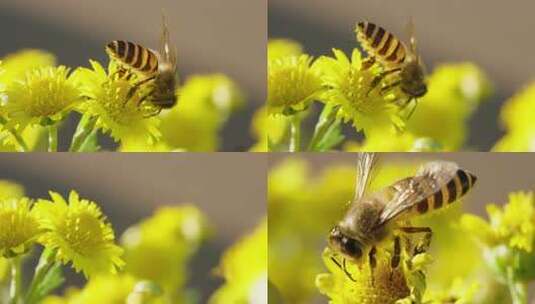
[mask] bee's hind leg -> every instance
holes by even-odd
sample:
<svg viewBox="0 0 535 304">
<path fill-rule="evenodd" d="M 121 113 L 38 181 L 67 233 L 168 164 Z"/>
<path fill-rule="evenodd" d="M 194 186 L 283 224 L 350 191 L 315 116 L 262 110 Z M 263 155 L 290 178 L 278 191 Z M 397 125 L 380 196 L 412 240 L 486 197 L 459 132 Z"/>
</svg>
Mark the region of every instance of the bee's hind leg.
<svg viewBox="0 0 535 304">
<path fill-rule="evenodd" d="M 429 249 L 432 238 L 432 231 L 430 227 L 399 227 L 398 229 L 403 232 L 409 234 L 423 234 L 423 241 L 414 247 L 413 255 L 416 255 L 425 252 Z"/>
<path fill-rule="evenodd" d="M 401 241 L 399 236 L 395 236 L 394 241 L 394 250 L 392 255 L 391 262 L 390 280 L 392 280 L 392 278 L 394 271 L 397 267 L 399 267 L 401 260 Z"/>
</svg>

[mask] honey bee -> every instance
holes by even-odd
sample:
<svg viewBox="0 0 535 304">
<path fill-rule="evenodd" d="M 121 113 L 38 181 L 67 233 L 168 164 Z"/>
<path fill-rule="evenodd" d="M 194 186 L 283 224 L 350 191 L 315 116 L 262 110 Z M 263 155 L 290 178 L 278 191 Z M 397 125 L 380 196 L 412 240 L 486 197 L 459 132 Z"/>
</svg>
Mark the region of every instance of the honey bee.
<svg viewBox="0 0 535 304">
<path fill-rule="evenodd" d="M 373 270 L 376 265 L 377 246 L 384 241 L 389 241 L 393 235 L 394 244 L 390 263 L 393 270 L 400 264 L 401 246 L 400 234 L 406 236 L 418 234 L 423 236 L 423 243 L 415 247 L 413 254 L 425 252 L 430 245 L 432 234 L 431 227 L 413 227 L 408 224 L 408 220 L 413 216 L 420 215 L 445 207 L 465 195 L 474 185 L 477 178 L 469 172 L 459 167 L 456 163 L 443 161 L 430 162 L 422 166 L 417 172 L 415 176 L 404 178 L 375 193 L 365 194 L 375 162 L 375 155 L 371 153 L 361 153 L 358 158 L 356 187 L 354 200 L 341 221 L 332 229 L 328 238 L 329 247 L 343 257 L 343 263 L 339 263 L 333 256 L 332 259 L 346 274 L 349 278 L 353 280 L 346 267 L 346 259 L 358 264 L 363 255 L 367 255 L 373 279 Z"/>
<path fill-rule="evenodd" d="M 388 75 L 399 75 L 398 79 L 382 88 L 383 93 L 395 87 L 399 86 L 402 92 L 408 96 L 407 100 L 400 103 L 403 110 L 412 100 L 415 100 L 415 104 L 408 116 L 408 118 L 412 115 L 417 103 L 417 99 L 423 96 L 427 93 L 427 86 L 425 80 L 425 69 L 422 61 L 417 52 L 417 45 L 414 33 L 414 26 L 411 19 L 408 25 L 410 36 L 410 48 L 407 48 L 403 42 L 385 29 L 373 23 L 365 21 L 357 23 L 357 39 L 370 57 L 364 64 L 364 68 L 367 68 L 377 61 L 385 67 L 385 70 L 372 81 L 370 92 Z"/>
<path fill-rule="evenodd" d="M 151 82 L 151 91 L 140 99 L 139 103 L 147 99 L 158 108 L 157 114 L 163 109 L 167 109 L 173 107 L 177 102 L 177 97 L 175 93 L 177 78 L 176 72 L 177 68 L 177 62 L 176 49 L 171 45 L 168 28 L 165 16 L 162 16 L 162 32 L 159 52 L 128 41 L 118 40 L 113 41 L 107 44 L 106 51 L 109 55 L 120 63 L 125 68 L 137 73 L 142 78 L 132 88 L 128 94 L 128 100 L 141 85 Z"/>
</svg>

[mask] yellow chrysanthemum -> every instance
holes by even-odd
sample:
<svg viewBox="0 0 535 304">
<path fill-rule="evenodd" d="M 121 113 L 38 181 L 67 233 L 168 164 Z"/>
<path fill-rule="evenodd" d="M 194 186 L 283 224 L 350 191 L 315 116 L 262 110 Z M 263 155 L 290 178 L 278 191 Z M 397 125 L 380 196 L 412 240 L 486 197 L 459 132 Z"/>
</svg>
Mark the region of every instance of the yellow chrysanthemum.
<svg viewBox="0 0 535 304">
<path fill-rule="evenodd" d="M 267 257 L 268 253 L 267 234 L 267 222 L 265 219 L 255 230 L 252 234 L 243 239 L 236 244 L 229 248 L 222 258 L 218 271 L 226 280 L 226 283 L 212 295 L 209 303 L 214 304 L 237 303 L 267 303 Z"/>
<path fill-rule="evenodd" d="M 268 93 L 267 100 L 268 112 L 271 114 L 284 113 L 290 111 L 299 111 L 305 109 L 312 100 L 317 97 L 321 89 L 321 82 L 318 71 L 311 66 L 313 58 L 308 55 L 304 54 L 299 56 L 291 56 L 274 59 L 268 62 Z"/>
<path fill-rule="evenodd" d="M 334 58 L 325 56 L 320 57 L 315 64 L 322 74 L 322 84 L 328 88 L 322 95 L 322 100 L 327 103 L 340 108 L 337 115 L 347 122 L 351 122 L 357 131 L 362 131 L 367 135 L 373 128 L 386 129 L 391 127 L 402 128 L 404 123 L 399 113 L 399 108 L 395 102 L 402 99 L 399 93 L 399 89 L 395 89 L 382 95 L 381 88 L 385 85 L 384 81 L 371 91 L 371 86 L 372 82 L 379 72 L 378 67 L 374 66 L 365 70 L 360 69 L 362 62 L 360 53 L 358 49 L 354 49 L 350 60 L 341 50 L 333 49 Z"/>
<path fill-rule="evenodd" d="M 288 129 L 290 121 L 288 117 L 281 115 L 268 115 L 266 106 L 265 106 L 258 109 L 254 115 L 252 125 L 252 132 L 257 140 L 257 142 L 251 149 L 251 151 L 258 152 L 266 152 L 269 150 L 278 150 L 273 146 L 276 146 L 283 141 L 284 137 L 288 134 Z"/>
<path fill-rule="evenodd" d="M 95 203 L 85 199 L 80 199 L 76 191 L 71 191 L 67 202 L 59 193 L 50 192 L 51 200 L 39 200 L 35 207 L 39 215 L 40 226 L 44 231 L 43 235 L 39 238 L 39 242 L 47 248 L 56 251 L 56 259 L 64 264 L 71 263 L 74 269 L 78 272 L 82 271 L 87 278 L 99 273 L 114 273 L 125 264 L 121 258 L 123 250 L 114 243 L 114 231 L 99 208 Z"/>
<path fill-rule="evenodd" d="M 270 39 L 268 42 L 267 53 L 269 61 L 281 58 L 292 56 L 300 56 L 303 52 L 303 47 L 297 42 L 290 39 Z"/>
<path fill-rule="evenodd" d="M 31 206 L 31 202 L 28 198 L 11 199 L 0 201 L 0 255 L 7 258 L 26 253 L 39 235 L 41 231 L 39 227 L 38 219 L 34 210 Z"/>
<path fill-rule="evenodd" d="M 420 300 L 425 290 L 425 276 L 422 269 L 431 261 L 429 255 L 424 253 L 413 257 L 408 257 L 402 253 L 401 262 L 398 268 L 392 269 L 391 264 L 391 256 L 384 251 L 378 251 L 376 258 L 377 263 L 372 276 L 367 260 L 359 266 L 346 260 L 347 270 L 351 275 L 354 280 L 351 280 L 346 273 L 331 260 L 331 257 L 336 256 L 328 247 L 323 254 L 323 260 L 330 273 L 324 274 L 319 274 L 316 278 L 316 285 L 321 293 L 329 297 L 332 304 L 394 304 L 403 299 Z M 410 303 L 421 303 L 419 302 L 407 302 Z"/>
<path fill-rule="evenodd" d="M 96 126 L 105 133 L 109 133 L 114 139 L 119 142 L 123 140 L 135 140 L 144 141 L 150 144 L 154 143 L 161 135 L 158 128 L 159 122 L 159 118 L 150 115 L 154 114 L 157 109 L 149 102 L 145 101 L 141 102 L 141 98 L 147 94 L 147 88 L 143 86 L 136 90 L 129 100 L 128 95 L 135 83 L 137 78 L 134 74 L 128 74 L 133 76 L 128 81 L 125 76 L 120 78 L 117 65 L 113 61 L 109 64 L 107 72 L 97 61 L 90 60 L 92 69 L 84 68 L 78 68 L 73 75 L 76 81 L 80 86 L 82 94 L 87 100 L 79 107 L 82 113 L 96 117 L 97 121 Z"/>
<path fill-rule="evenodd" d="M 81 99 L 79 90 L 69 76 L 69 69 L 63 66 L 58 67 L 47 67 L 33 70 L 28 72 L 23 80 L 11 82 L 6 89 L 7 99 L 3 106 L 3 110 L 7 115 L 8 125 L 23 130 L 28 124 L 42 124 L 47 125 L 62 120 L 66 115 Z"/>
<path fill-rule="evenodd" d="M 481 69 L 475 65 L 468 63 L 461 63 L 457 64 L 445 64 L 437 67 L 429 77 L 428 82 L 428 93 L 420 99 L 414 113 L 407 123 L 407 131 L 418 137 L 430 138 L 435 141 L 447 151 L 455 151 L 462 148 L 468 135 L 468 121 L 479 105 L 484 100 L 490 95 L 491 89 L 490 83 Z"/>
<path fill-rule="evenodd" d="M 535 122 L 534 118 L 535 108 L 535 83 L 529 86 L 518 94 L 505 103 L 501 110 L 500 117 L 507 133 L 492 149 L 496 151 L 509 152 L 535 151 Z"/>
<path fill-rule="evenodd" d="M 191 76 L 177 92 L 180 96 L 177 105 L 173 108 L 163 112 L 159 115 L 161 120 L 160 128 L 162 136 L 161 140 L 154 145 L 148 145 L 144 142 L 129 140 L 123 141 L 121 151 L 163 151 L 176 150 L 205 152 L 217 150 L 220 144 L 220 131 L 230 115 L 244 105 L 245 101 L 242 91 L 232 79 L 222 74 L 209 74 Z"/>
<path fill-rule="evenodd" d="M 195 207 L 190 205 L 173 207 L 164 207 L 160 209 L 151 217 L 128 229 L 121 238 L 121 242 L 125 249 L 126 271 L 141 280 L 150 280 L 156 282 L 169 293 L 174 294 L 181 292 L 184 286 L 187 276 L 186 263 L 197 250 L 207 234 L 207 221 L 202 213 Z"/>
<path fill-rule="evenodd" d="M 12 82 L 18 80 L 22 80 L 26 74 L 26 73 L 35 69 L 54 66 L 56 61 L 55 57 L 50 53 L 39 50 L 33 50 L 22 50 L 8 55 L 2 59 L 2 73 L 0 73 L 0 85 L 6 86 Z"/>
</svg>

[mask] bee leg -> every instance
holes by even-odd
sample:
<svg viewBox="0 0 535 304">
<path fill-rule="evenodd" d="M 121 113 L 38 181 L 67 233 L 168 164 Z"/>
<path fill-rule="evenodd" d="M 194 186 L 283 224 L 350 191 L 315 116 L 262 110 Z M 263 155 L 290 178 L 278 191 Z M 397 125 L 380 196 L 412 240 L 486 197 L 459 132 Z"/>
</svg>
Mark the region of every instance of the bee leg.
<svg viewBox="0 0 535 304">
<path fill-rule="evenodd" d="M 374 286 L 375 281 L 374 272 L 375 269 L 377 264 L 376 258 L 377 250 L 375 246 L 373 246 L 369 252 L 369 256 L 370 274 L 372 286 Z"/>
<path fill-rule="evenodd" d="M 331 260 L 342 270 L 343 270 L 346 275 L 351 281 L 356 282 L 356 281 L 347 270 L 346 265 L 346 261 L 347 260 L 343 259 L 343 264 L 341 264 L 333 257 L 331 257 Z"/>
<path fill-rule="evenodd" d="M 432 231 L 430 227 L 399 227 L 400 230 L 405 233 L 410 234 L 423 233 L 424 237 L 423 242 L 416 246 L 415 246 L 413 254 L 416 255 L 424 252 L 427 251 L 430 245 L 432 237 Z"/>
<path fill-rule="evenodd" d="M 394 69 L 385 71 L 376 76 L 372 81 L 370 85 L 370 89 L 368 90 L 367 95 L 376 88 L 383 79 L 387 76 L 394 73 L 402 71 L 401 70 L 401 68 L 396 68 Z"/>
<path fill-rule="evenodd" d="M 149 77 L 148 77 L 139 81 L 132 86 L 127 95 L 127 98 L 130 99 L 135 93 L 139 88 L 142 85 L 156 78 L 154 77 L 156 76 L 151 76 Z"/>
<path fill-rule="evenodd" d="M 391 261 L 391 267 L 390 278 L 392 281 L 392 277 L 395 269 L 399 266 L 401 259 L 401 241 L 399 236 L 395 236 L 394 241 L 394 250 Z"/>
<path fill-rule="evenodd" d="M 414 112 L 418 104 L 418 99 L 414 98 L 414 105 L 411 110 L 407 116 L 406 120 L 410 119 L 410 118 Z M 407 103 L 411 103 L 409 102 L 413 99 L 412 98 L 408 100 Z"/>
<path fill-rule="evenodd" d="M 395 87 L 400 85 L 401 81 L 396 81 L 382 88 L 381 89 L 381 94 L 382 94 Z"/>
<path fill-rule="evenodd" d="M 148 118 L 156 116 L 160 114 L 162 110 L 162 108 L 158 108 L 157 110 L 152 113 L 148 114 L 149 115 L 144 115 L 144 118 Z"/>
<path fill-rule="evenodd" d="M 366 58 L 362 63 L 362 70 L 366 70 L 370 68 L 376 62 L 376 58 L 373 56 Z"/>
</svg>

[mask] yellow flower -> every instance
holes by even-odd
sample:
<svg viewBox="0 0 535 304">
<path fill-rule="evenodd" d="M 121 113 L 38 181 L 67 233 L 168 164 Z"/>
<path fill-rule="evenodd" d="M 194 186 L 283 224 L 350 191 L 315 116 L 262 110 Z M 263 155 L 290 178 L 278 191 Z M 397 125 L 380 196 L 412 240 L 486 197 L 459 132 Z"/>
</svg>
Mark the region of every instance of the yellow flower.
<svg viewBox="0 0 535 304">
<path fill-rule="evenodd" d="M 252 125 L 252 129 L 254 136 L 257 140 L 257 143 L 251 149 L 251 151 L 258 152 L 266 152 L 269 150 L 277 150 L 272 146 L 276 146 L 283 141 L 284 138 L 287 134 L 289 123 L 289 118 L 283 115 L 268 115 L 266 106 L 265 106 L 258 109 L 254 115 Z"/>
<path fill-rule="evenodd" d="M 281 58 L 292 56 L 300 56 L 303 52 L 303 47 L 297 42 L 290 39 L 270 39 L 268 42 L 267 52 L 269 61 Z"/>
<path fill-rule="evenodd" d="M 64 303 L 75 304 L 103 303 L 110 304 L 122 304 L 126 303 L 128 296 L 133 290 L 135 283 L 135 279 L 128 275 L 104 275 L 100 276 L 97 276 L 86 283 L 82 290 L 74 289 L 69 290 L 64 297 L 50 296 L 43 301 L 44 304 L 60 304 Z"/>
<path fill-rule="evenodd" d="M 24 197 L 19 199 L 13 198 L 0 201 L 0 256 L 8 258 L 26 253 L 31 247 L 41 231 L 39 227 L 38 219 L 29 199 Z"/>
<path fill-rule="evenodd" d="M 6 88 L 7 100 L 2 109 L 7 113 L 8 123 L 11 127 L 19 126 L 18 130 L 23 130 L 29 124 L 35 125 L 36 124 L 48 125 L 62 120 L 81 98 L 79 90 L 68 75 L 69 69 L 63 66 L 58 67 L 47 67 L 33 70 L 28 72 L 23 80 L 11 82 Z"/>
<path fill-rule="evenodd" d="M 228 77 L 222 74 L 209 74 L 207 75 L 199 75 L 190 77 L 186 82 L 176 93 L 180 95 L 177 105 L 173 108 L 160 114 L 161 123 L 160 128 L 162 136 L 161 141 L 151 146 L 137 140 L 128 140 L 123 142 L 122 151 L 144 151 L 149 150 L 154 151 L 177 150 L 206 152 L 217 150 L 220 144 L 220 131 L 230 115 L 245 104 L 245 100 L 243 94 L 237 84 Z"/>
<path fill-rule="evenodd" d="M 129 80 L 124 77 L 119 77 L 118 68 L 113 61 L 109 64 L 107 72 L 97 61 L 90 60 L 92 69 L 84 68 L 78 68 L 73 75 L 73 77 L 79 85 L 83 96 L 86 97 L 86 101 L 80 106 L 80 112 L 93 116 L 97 119 L 97 128 L 101 129 L 104 133 L 109 133 L 115 141 L 132 140 L 142 141 L 152 145 L 161 135 L 158 128 L 159 122 L 159 118 L 150 115 L 154 114 L 157 109 L 149 102 L 140 100 L 147 94 L 148 87 L 143 86 L 134 92 L 132 96 L 128 100 L 128 95 L 135 83 L 137 78 L 134 76 Z"/>
<path fill-rule="evenodd" d="M 361 69 L 362 62 L 360 53 L 358 49 L 354 49 L 350 60 L 341 50 L 333 49 L 334 58 L 325 56 L 320 57 L 315 64 L 322 73 L 322 84 L 328 88 L 323 94 L 321 98 L 325 103 L 329 103 L 334 107 L 340 107 L 337 114 L 341 118 L 347 122 L 351 122 L 357 131 L 363 131 L 367 136 L 371 130 L 376 128 L 385 129 L 394 126 L 399 129 L 403 127 L 404 122 L 399 113 L 399 107 L 394 103 L 401 98 L 398 88 L 382 95 L 380 89 L 385 85 L 384 81 L 372 90 L 371 87 L 372 82 L 379 72 L 378 68 L 375 66 L 365 70 Z"/>
<path fill-rule="evenodd" d="M 2 201 L 10 199 L 18 199 L 22 198 L 25 194 L 25 191 L 23 186 L 19 184 L 9 180 L 0 180 L 0 201 Z"/>
<path fill-rule="evenodd" d="M 393 304 L 400 300 L 408 298 L 416 300 L 418 304 L 425 290 L 425 275 L 422 271 L 430 261 L 430 256 L 425 253 L 412 257 L 402 253 L 400 266 L 392 270 L 390 255 L 383 251 L 379 250 L 376 256 L 377 263 L 373 273 L 373 277 L 367 262 L 359 266 L 346 260 L 347 270 L 351 275 L 354 280 L 351 280 L 346 273 L 331 260 L 332 257 L 336 258 L 336 254 L 327 248 L 322 255 L 323 261 L 327 267 L 330 273 L 324 274 L 319 274 L 316 278 L 316 285 L 321 292 L 330 298 L 330 303 L 337 304 Z"/>
<path fill-rule="evenodd" d="M 166 292 L 173 294 L 173 298 L 181 297 L 175 293 L 180 293 L 184 287 L 187 275 L 186 264 L 199 247 L 202 241 L 207 237 L 207 221 L 201 212 L 196 207 L 189 205 L 174 207 L 164 207 L 157 210 L 153 216 L 128 229 L 121 238 L 121 242 L 125 249 L 126 271 L 139 279 L 150 280 L 159 284 Z"/>
<path fill-rule="evenodd" d="M 50 192 L 51 200 L 39 200 L 35 207 L 39 215 L 40 225 L 44 232 L 39 241 L 45 247 L 56 251 L 55 259 L 64 264 L 71 263 L 74 269 L 78 272 L 82 271 L 86 277 L 91 277 L 99 273 L 114 273 L 125 264 L 121 258 L 123 250 L 114 243 L 114 233 L 112 228 L 96 203 L 80 198 L 76 191 L 71 191 L 67 202 L 59 193 Z"/>
<path fill-rule="evenodd" d="M 24 50 L 8 55 L 2 59 L 2 73 L 0 73 L 0 86 L 9 84 L 14 81 L 23 79 L 27 72 L 37 69 L 47 67 L 54 66 L 56 61 L 55 56 L 45 51 L 37 50 Z"/>
<path fill-rule="evenodd" d="M 412 117 L 408 121 L 406 130 L 418 137 L 430 138 L 435 141 L 447 151 L 453 151 L 461 149 L 465 143 L 468 131 L 468 121 L 481 102 L 489 96 L 491 91 L 491 84 L 481 69 L 471 63 L 460 63 L 458 64 L 447 64 L 437 67 L 430 76 L 428 80 L 428 93 L 420 99 Z"/>
<path fill-rule="evenodd" d="M 311 66 L 313 58 L 305 54 L 304 55 L 283 57 L 268 61 L 268 88 L 267 105 L 269 114 L 286 113 L 290 113 L 294 111 L 300 111 L 306 108 L 318 95 L 321 90 L 321 82 L 318 71 Z"/>
<path fill-rule="evenodd" d="M 267 226 L 267 221 L 263 220 L 253 233 L 239 241 L 226 251 L 221 260 L 218 272 L 225 278 L 226 283 L 215 292 L 208 303 L 214 304 L 235 303 L 267 303 L 267 260 L 268 250 L 267 239 L 268 235 Z"/>
<path fill-rule="evenodd" d="M 493 148 L 494 151 L 510 152 L 519 151 L 535 151 L 535 124 L 534 120 L 535 106 L 535 82 L 506 102 L 501 111 L 500 117 L 507 133 Z"/>
</svg>

